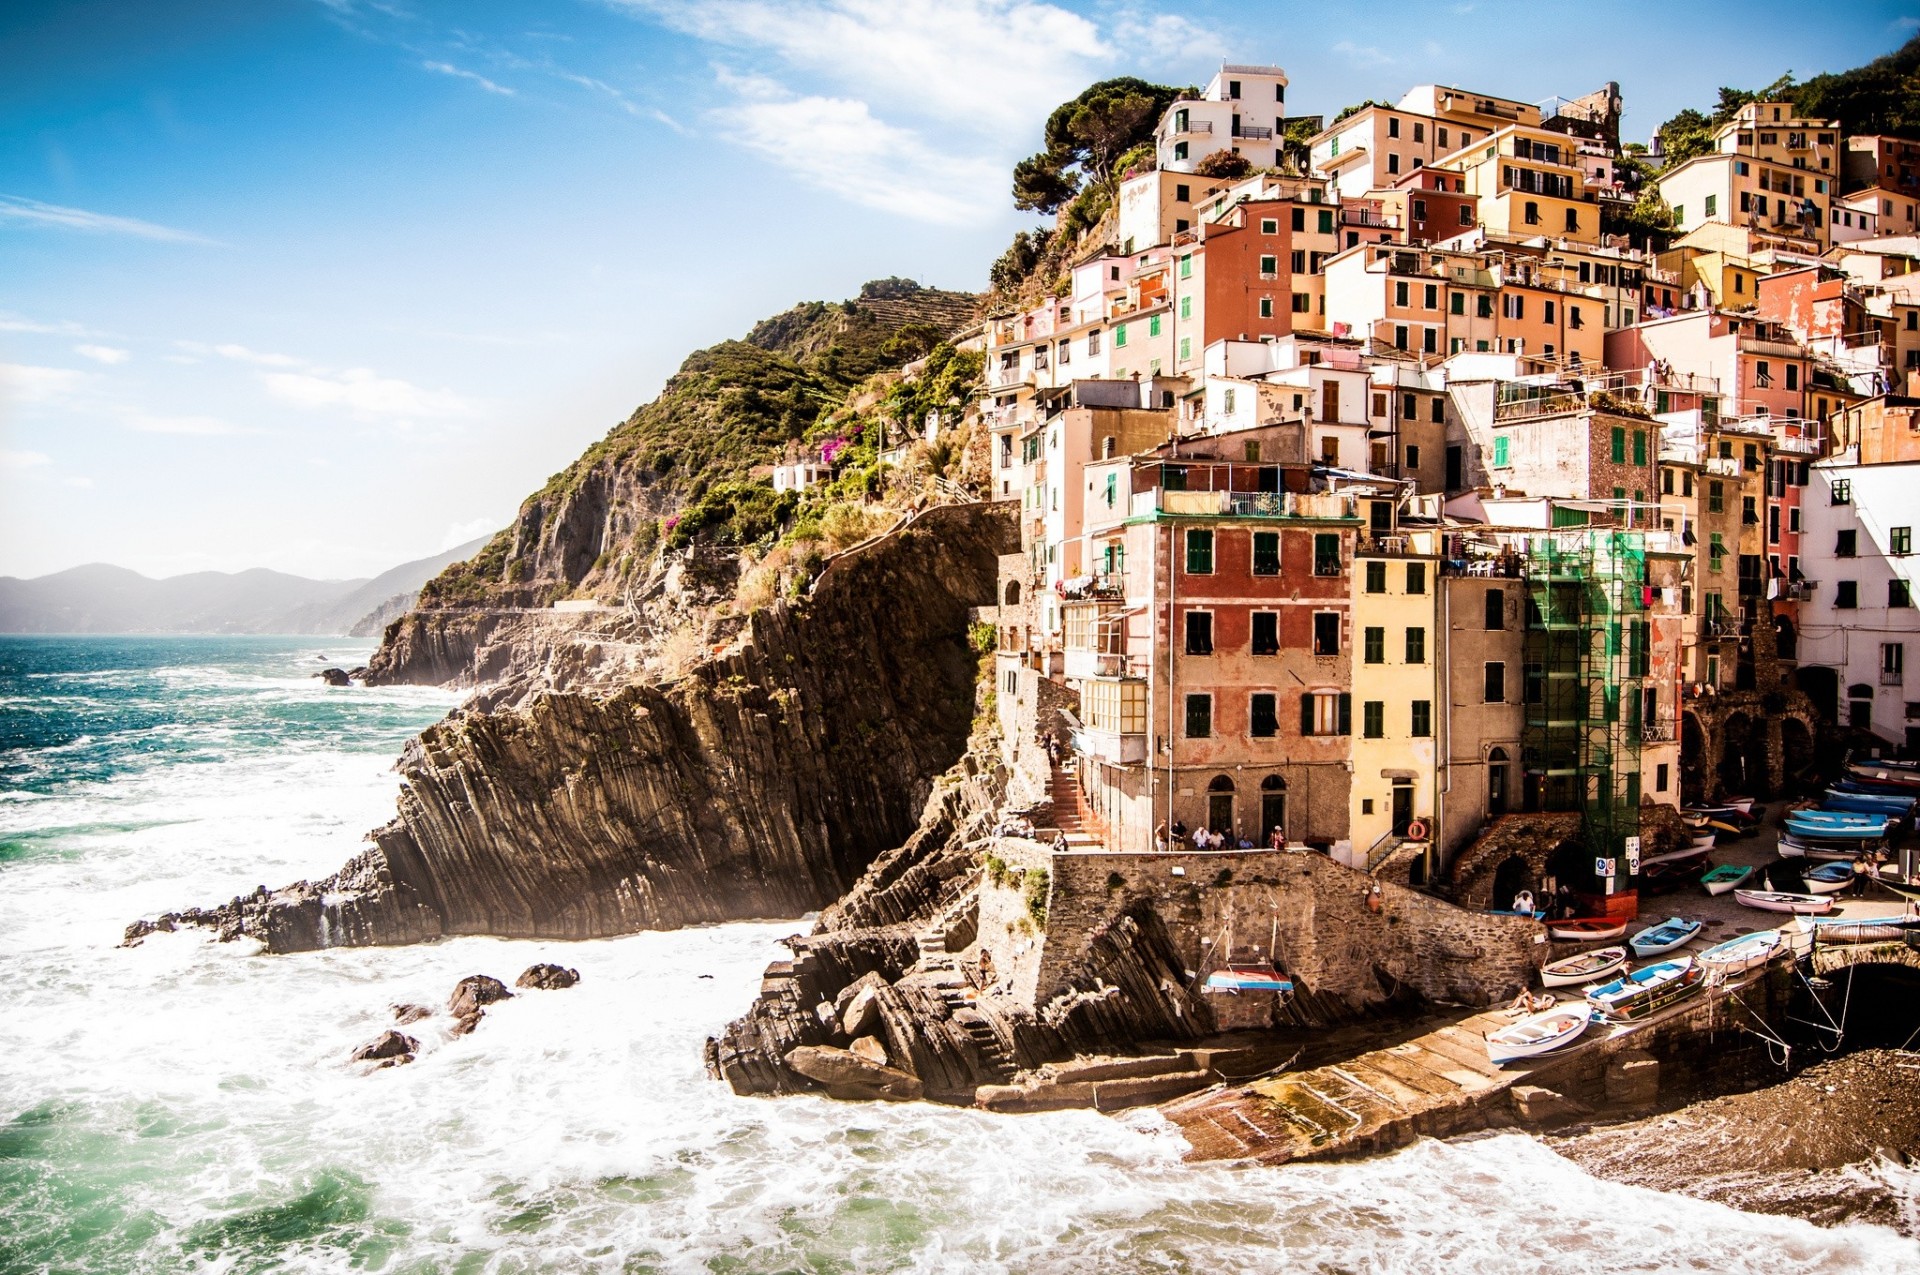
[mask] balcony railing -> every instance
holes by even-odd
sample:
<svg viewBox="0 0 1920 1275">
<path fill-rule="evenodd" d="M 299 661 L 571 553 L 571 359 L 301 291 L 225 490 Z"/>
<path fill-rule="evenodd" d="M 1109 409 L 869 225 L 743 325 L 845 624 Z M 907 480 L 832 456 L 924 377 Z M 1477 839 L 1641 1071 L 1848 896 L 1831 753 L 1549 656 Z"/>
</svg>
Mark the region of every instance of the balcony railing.
<svg viewBox="0 0 1920 1275">
<path fill-rule="evenodd" d="M 1176 122 L 1175 126 L 1168 130 L 1169 135 L 1209 134 L 1213 133 L 1213 124 L 1208 121 L 1194 121 L 1190 120 L 1183 126 Z"/>
<path fill-rule="evenodd" d="M 1270 139 L 1273 135 L 1273 129 L 1268 127 L 1249 125 L 1241 125 L 1234 131 L 1234 136 L 1254 140 L 1261 140 Z"/>
<path fill-rule="evenodd" d="M 1903 686 L 1904 682 L 1904 669 L 1891 669 L 1881 668 L 1879 675 L 1879 685 L 1893 687 Z"/>
</svg>

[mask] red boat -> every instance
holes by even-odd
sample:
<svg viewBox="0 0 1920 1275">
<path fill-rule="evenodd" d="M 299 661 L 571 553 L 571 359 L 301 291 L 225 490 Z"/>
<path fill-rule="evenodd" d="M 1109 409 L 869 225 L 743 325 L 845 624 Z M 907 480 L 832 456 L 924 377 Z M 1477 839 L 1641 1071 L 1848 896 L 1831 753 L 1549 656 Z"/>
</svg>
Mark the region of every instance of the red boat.
<svg viewBox="0 0 1920 1275">
<path fill-rule="evenodd" d="M 1605 918 L 1580 918 L 1548 922 L 1549 936 L 1556 940 L 1585 942 L 1617 938 L 1624 935 L 1628 925 L 1628 921 Z"/>
</svg>

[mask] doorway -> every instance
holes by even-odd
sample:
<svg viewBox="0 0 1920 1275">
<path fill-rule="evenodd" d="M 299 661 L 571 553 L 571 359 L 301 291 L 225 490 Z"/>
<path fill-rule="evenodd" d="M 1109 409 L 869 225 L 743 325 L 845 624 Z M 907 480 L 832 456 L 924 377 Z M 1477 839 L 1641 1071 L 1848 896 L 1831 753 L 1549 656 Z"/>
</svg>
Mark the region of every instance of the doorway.
<svg viewBox="0 0 1920 1275">
<path fill-rule="evenodd" d="M 1487 797 L 1488 820 L 1492 820 L 1508 812 L 1508 756 L 1504 748 L 1494 747 L 1489 754 Z"/>
<path fill-rule="evenodd" d="M 1280 775 L 1269 775 L 1261 781 L 1261 818 L 1260 835 L 1270 841 L 1275 828 L 1286 830 L 1286 783 Z"/>
<path fill-rule="evenodd" d="M 1232 779 L 1225 775 L 1218 775 L 1210 782 L 1208 789 L 1208 827 L 1212 831 L 1232 839 L 1234 835 L 1234 785 Z"/>
<path fill-rule="evenodd" d="M 1414 819 L 1414 786 L 1410 780 L 1398 779 L 1393 782 L 1391 793 L 1392 832 L 1397 836 L 1405 836 L 1409 827 Z"/>
</svg>

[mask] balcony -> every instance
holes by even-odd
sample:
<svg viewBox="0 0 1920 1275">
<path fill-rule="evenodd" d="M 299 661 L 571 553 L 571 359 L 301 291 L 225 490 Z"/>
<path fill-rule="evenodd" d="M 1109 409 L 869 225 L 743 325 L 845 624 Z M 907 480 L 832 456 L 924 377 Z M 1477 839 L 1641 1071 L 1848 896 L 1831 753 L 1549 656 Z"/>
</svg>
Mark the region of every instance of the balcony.
<svg viewBox="0 0 1920 1275">
<path fill-rule="evenodd" d="M 1138 765 L 1147 760 L 1147 743 L 1145 733 L 1119 733 L 1083 728 L 1074 734 L 1074 746 L 1084 755 L 1095 757 L 1114 765 Z"/>
<path fill-rule="evenodd" d="M 1234 131 L 1233 136 L 1252 140 L 1267 140 L 1273 138 L 1273 128 L 1250 125 L 1241 125 Z"/>
<path fill-rule="evenodd" d="M 1214 131 L 1212 123 L 1208 121 L 1195 121 L 1189 120 L 1183 125 L 1176 122 L 1175 126 L 1168 129 L 1167 136 L 1179 136 L 1205 134 L 1210 134 Z"/>
<path fill-rule="evenodd" d="M 1811 597 L 1817 587 L 1816 580 L 1779 581 L 1779 598 L 1783 600 L 1804 600 Z"/>
<path fill-rule="evenodd" d="M 1341 225 L 1390 229 L 1398 229 L 1401 219 L 1396 215 L 1387 215 L 1371 209 L 1343 206 L 1340 211 L 1340 221 Z M 1415 271 L 1394 271 L 1394 273 L 1419 273 Z"/>
</svg>

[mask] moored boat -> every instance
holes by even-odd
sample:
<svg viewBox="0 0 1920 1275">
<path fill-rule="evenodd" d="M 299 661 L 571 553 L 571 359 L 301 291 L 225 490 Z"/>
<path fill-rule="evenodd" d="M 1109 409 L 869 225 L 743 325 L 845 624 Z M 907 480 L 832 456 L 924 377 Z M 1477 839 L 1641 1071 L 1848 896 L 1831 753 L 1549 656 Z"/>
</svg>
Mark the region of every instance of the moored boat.
<svg viewBox="0 0 1920 1275">
<path fill-rule="evenodd" d="M 1586 1030 L 1593 1018 L 1593 1007 L 1583 1002 L 1556 1007 L 1490 1033 L 1485 1037 L 1489 1058 L 1496 1065 L 1550 1052 L 1571 1042 Z"/>
<path fill-rule="evenodd" d="M 1724 865 L 1714 868 L 1702 877 L 1701 883 L 1710 895 L 1724 895 L 1746 882 L 1753 874 L 1754 869 L 1750 866 L 1736 865 Z"/>
<path fill-rule="evenodd" d="M 1889 815 L 1899 819 L 1912 819 L 1917 799 L 1901 795 L 1846 791 L 1830 787 L 1823 798 L 1823 806 L 1829 810 Z"/>
<path fill-rule="evenodd" d="M 1599 941 L 1618 938 L 1626 933 L 1628 921 L 1608 918 L 1577 918 L 1548 922 L 1548 931 L 1551 938 L 1561 941 Z"/>
<path fill-rule="evenodd" d="M 1743 815 L 1751 815 L 1754 799 L 1750 797 L 1738 796 L 1731 796 L 1723 799 L 1723 804 Z"/>
<path fill-rule="evenodd" d="M 1586 998 L 1606 1019 L 1631 1020 L 1643 1018 L 1668 1006 L 1703 985 L 1702 974 L 1689 955 L 1641 968 L 1587 992 Z"/>
<path fill-rule="evenodd" d="M 1835 811 L 1796 811 L 1788 815 L 1784 826 L 1792 833 L 1836 840 L 1860 840 L 1880 838 L 1886 836 L 1893 821 L 1888 815 Z"/>
<path fill-rule="evenodd" d="M 1235 994 L 1258 991 L 1291 992 L 1294 986 L 1292 981 L 1279 974 L 1269 961 L 1229 961 L 1225 966 L 1210 973 L 1205 980 L 1204 991 L 1215 994 Z"/>
<path fill-rule="evenodd" d="M 1823 895 L 1838 893 L 1851 883 L 1854 875 L 1851 863 L 1845 862 L 1835 861 L 1821 864 L 1802 873 L 1802 881 L 1808 893 Z"/>
<path fill-rule="evenodd" d="M 1546 964 L 1541 970 L 1542 984 L 1547 987 L 1578 986 L 1606 978 L 1624 968 L 1627 960 L 1627 949 L 1622 946 L 1611 946 L 1582 953 Z"/>
<path fill-rule="evenodd" d="M 1835 904 L 1832 898 L 1815 895 L 1761 890 L 1736 889 L 1734 893 L 1737 902 L 1744 906 L 1761 910 L 1809 915 L 1829 913 Z"/>
<path fill-rule="evenodd" d="M 1900 941 L 1909 935 L 1920 931 L 1920 917 L 1863 918 L 1858 919 L 1826 917 L 1813 920 L 1814 938 L 1817 943 L 1836 944 L 1857 944 Z"/>
<path fill-rule="evenodd" d="M 1785 937 L 1777 930 L 1764 930 L 1733 938 L 1699 953 L 1696 959 L 1710 976 L 1716 975 L 1722 978 L 1749 970 L 1765 964 L 1787 949 Z"/>
<path fill-rule="evenodd" d="M 1874 841 L 1834 839 L 1788 832 L 1781 835 L 1778 842 L 1778 851 L 1783 857 L 1821 859 L 1851 859 L 1864 850 L 1879 848 Z"/>
<path fill-rule="evenodd" d="M 1645 957 L 1662 955 L 1680 948 L 1697 936 L 1702 927 L 1700 922 L 1674 917 L 1664 922 L 1645 928 L 1634 935 L 1628 944 L 1636 956 Z"/>
</svg>

